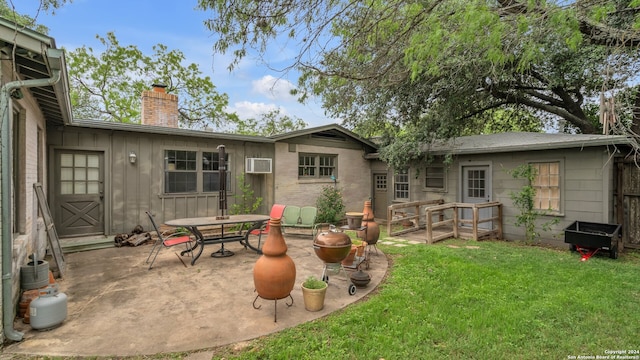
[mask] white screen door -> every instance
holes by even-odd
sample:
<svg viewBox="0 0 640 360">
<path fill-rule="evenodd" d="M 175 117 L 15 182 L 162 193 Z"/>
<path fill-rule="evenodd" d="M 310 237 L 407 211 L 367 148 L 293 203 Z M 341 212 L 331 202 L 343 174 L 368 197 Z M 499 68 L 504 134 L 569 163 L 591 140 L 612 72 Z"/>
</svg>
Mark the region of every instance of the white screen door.
<svg viewBox="0 0 640 360">
<path fill-rule="evenodd" d="M 462 166 L 462 202 L 467 203 L 482 203 L 491 201 L 491 177 L 489 165 L 481 165 L 477 166 Z M 486 218 L 491 217 L 492 208 L 482 208 L 479 213 L 480 218 Z M 462 209 L 461 218 L 466 219 L 472 219 L 473 217 L 472 209 Z M 490 222 L 480 223 L 479 227 L 489 229 L 493 226 Z"/>
</svg>

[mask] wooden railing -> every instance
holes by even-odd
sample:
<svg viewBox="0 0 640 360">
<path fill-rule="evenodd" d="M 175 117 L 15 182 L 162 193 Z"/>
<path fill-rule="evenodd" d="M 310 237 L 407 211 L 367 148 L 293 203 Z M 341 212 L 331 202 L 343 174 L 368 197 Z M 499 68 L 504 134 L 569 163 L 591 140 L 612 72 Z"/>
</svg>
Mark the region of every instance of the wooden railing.
<svg viewBox="0 0 640 360">
<path fill-rule="evenodd" d="M 387 233 L 389 236 L 393 236 L 418 230 L 425 227 L 425 223 L 421 223 L 420 219 L 423 215 L 425 209 L 431 206 L 439 205 L 444 203 L 444 201 L 440 199 L 436 200 L 430 200 L 401 203 L 388 206 L 387 211 Z M 393 230 L 399 224 L 404 226 L 399 230 Z M 403 211 L 406 209 L 412 209 L 410 210 Z"/>
<path fill-rule="evenodd" d="M 481 238 L 489 237 L 493 237 L 497 239 L 502 239 L 503 232 L 502 219 L 502 205 L 500 202 L 476 203 L 449 203 L 430 207 L 426 209 L 427 244 L 453 237 L 456 238 L 469 238 L 477 241 Z M 466 208 L 472 210 L 472 219 L 460 219 L 458 210 Z M 480 218 L 480 209 L 485 208 L 497 208 L 491 210 L 491 217 Z M 489 223 L 490 229 L 482 229 L 478 224 Z M 447 219 L 443 219 L 446 212 L 453 213 Z M 433 222 L 434 216 L 438 216 L 438 221 Z M 472 225 L 466 228 L 459 225 Z M 471 228 L 471 234 L 467 231 L 462 231 Z"/>
</svg>

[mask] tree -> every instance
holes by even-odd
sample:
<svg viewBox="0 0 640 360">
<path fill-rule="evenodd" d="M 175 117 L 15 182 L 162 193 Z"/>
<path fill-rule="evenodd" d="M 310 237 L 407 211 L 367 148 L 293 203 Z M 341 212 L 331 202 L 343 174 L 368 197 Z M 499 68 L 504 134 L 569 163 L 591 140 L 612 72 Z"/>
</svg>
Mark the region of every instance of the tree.
<svg viewBox="0 0 640 360">
<path fill-rule="evenodd" d="M 345 119 L 345 125 L 359 131 L 365 136 L 376 134 L 387 140 L 380 154 L 383 158 L 397 151 L 409 151 L 410 156 L 395 155 L 397 159 L 413 159 L 417 144 L 440 138 L 461 135 L 477 128 L 483 119 L 494 119 L 492 115 L 498 108 L 524 115 L 527 122 L 534 116 L 540 119 L 540 125 L 561 119 L 570 131 L 596 133 L 602 131 L 591 106 L 598 103 L 599 95 L 616 96 L 628 92 L 637 93 L 633 80 L 640 64 L 639 55 L 633 47 L 640 42 L 640 32 L 634 29 L 637 1 L 624 0 L 606 1 L 583 0 L 573 1 L 464 0 L 392 1 L 360 1 L 286 0 L 264 1 L 239 0 L 231 3 L 220 0 L 199 0 L 200 9 L 215 11 L 206 25 L 220 36 L 213 47 L 221 52 L 233 50 L 235 59 L 230 68 L 252 51 L 264 56 L 270 43 L 285 36 L 299 45 L 291 63 L 283 71 L 297 68 L 302 74 L 299 81 L 300 99 L 320 95 L 326 111 L 335 117 Z M 618 106 L 631 106 L 620 98 Z M 632 119 L 621 119 L 628 124 Z"/>
<path fill-rule="evenodd" d="M 261 120 L 240 120 L 236 114 L 225 112 L 228 102 L 228 95 L 218 93 L 209 76 L 203 76 L 197 64 L 181 65 L 186 59 L 180 50 L 170 50 L 164 45 L 158 44 L 153 47 L 154 54 L 150 56 L 142 53 L 135 45 L 121 46 L 114 33 L 108 33 L 106 37 L 96 36 L 106 50 L 95 55 L 92 48 L 84 46 L 67 53 L 71 91 L 70 95 L 74 117 L 119 122 L 139 122 L 141 92 L 148 89 L 151 84 L 156 83 L 167 85 L 166 91 L 179 95 L 179 106 L 180 124 L 185 127 L 198 128 L 212 127 L 222 129 L 237 129 L 243 133 L 259 135 L 271 135 L 304 128 L 307 124 L 300 119 L 280 115 L 279 111 L 273 111 L 262 115 Z M 46 26 L 36 23 L 37 15 L 33 17 L 16 13 L 12 0 L 0 0 L 0 15 L 28 28 L 45 34 L 49 32 Z M 71 0 L 40 0 L 39 11 L 52 12 Z"/>
<path fill-rule="evenodd" d="M 202 74 L 197 64 L 181 65 L 185 60 L 184 54 L 178 50 L 170 50 L 164 45 L 158 44 L 153 47 L 153 56 L 146 55 L 134 45 L 122 46 L 118 41 L 114 33 L 108 33 L 106 38 L 96 36 L 105 49 L 101 54 L 95 54 L 92 48 L 83 46 L 68 53 L 68 64 L 71 87 L 71 95 L 74 117 L 81 118 L 101 119 L 106 121 L 139 123 L 141 91 L 149 89 L 151 84 L 158 83 L 166 85 L 166 92 L 178 95 L 179 101 L 179 121 L 182 126 L 193 128 L 203 128 L 210 125 L 216 127 L 227 122 L 239 122 L 236 115 L 225 112 L 228 102 L 227 94 L 219 94 L 210 78 Z"/>
<path fill-rule="evenodd" d="M 234 132 L 241 134 L 249 135 L 270 136 L 296 130 L 304 129 L 307 125 L 303 120 L 297 117 L 290 117 L 286 115 L 282 115 L 278 109 L 267 112 L 261 115 L 260 119 L 248 119 L 238 122 Z"/>
<path fill-rule="evenodd" d="M 19 14 L 15 11 L 15 7 L 12 0 L 0 0 L 0 16 L 10 20 L 17 24 L 37 31 L 44 34 L 48 34 L 48 28 L 45 26 L 36 22 L 40 11 L 47 12 L 53 12 L 67 2 L 67 0 L 40 0 L 40 5 L 38 9 L 38 13 L 34 17 L 28 16 L 30 15 Z"/>
</svg>

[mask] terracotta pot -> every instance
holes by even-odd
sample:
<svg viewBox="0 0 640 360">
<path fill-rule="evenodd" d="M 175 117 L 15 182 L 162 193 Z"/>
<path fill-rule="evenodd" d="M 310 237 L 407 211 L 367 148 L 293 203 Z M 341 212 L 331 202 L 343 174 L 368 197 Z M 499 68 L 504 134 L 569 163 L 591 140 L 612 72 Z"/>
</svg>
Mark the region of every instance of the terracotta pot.
<svg viewBox="0 0 640 360">
<path fill-rule="evenodd" d="M 366 226 L 368 228 L 365 230 L 357 232 L 358 236 L 368 243 L 368 245 L 376 245 L 379 238 L 380 232 L 379 225 L 375 222 L 374 217 L 371 201 L 365 201 L 364 206 L 363 212 L 364 216 L 363 217 L 362 226 Z"/>
<path fill-rule="evenodd" d="M 254 285 L 259 296 L 264 299 L 271 300 L 281 299 L 289 296 L 295 284 L 296 268 L 292 259 L 286 253 L 288 249 L 281 231 L 280 219 L 271 218 L 270 223 L 270 228 L 269 233 L 262 248 L 263 255 L 256 261 L 253 271 Z"/>
<path fill-rule="evenodd" d="M 348 266 L 352 265 L 356 255 L 357 247 L 353 246 L 352 246 L 348 254 L 344 260 L 342 260 L 342 265 L 347 266 Z"/>
<path fill-rule="evenodd" d="M 323 289 L 309 289 L 302 286 L 303 298 L 305 309 L 313 312 L 322 310 L 324 306 L 324 301 L 327 289 L 326 285 Z"/>
<path fill-rule="evenodd" d="M 24 319 L 23 322 L 29 324 L 29 306 L 32 300 L 40 296 L 40 289 L 32 289 L 30 290 L 26 290 L 22 293 L 19 304 L 18 317 L 22 317 Z"/>
<path fill-rule="evenodd" d="M 367 244 L 368 243 L 364 242 L 362 244 L 356 247 L 356 256 L 361 257 L 364 255 L 365 248 Z"/>
</svg>

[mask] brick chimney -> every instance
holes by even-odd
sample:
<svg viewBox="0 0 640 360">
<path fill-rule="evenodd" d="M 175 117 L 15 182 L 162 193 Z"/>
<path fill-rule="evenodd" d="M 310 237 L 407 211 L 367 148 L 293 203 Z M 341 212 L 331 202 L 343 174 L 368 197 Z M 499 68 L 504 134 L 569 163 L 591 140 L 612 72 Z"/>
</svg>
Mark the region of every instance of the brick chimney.
<svg viewBox="0 0 640 360">
<path fill-rule="evenodd" d="M 178 126 L 178 96 L 173 94 L 167 94 L 165 91 L 166 86 L 159 84 L 152 84 L 152 90 L 147 90 L 142 92 L 141 119 L 141 123 L 147 125 L 161 126 L 177 128 Z"/>
</svg>

